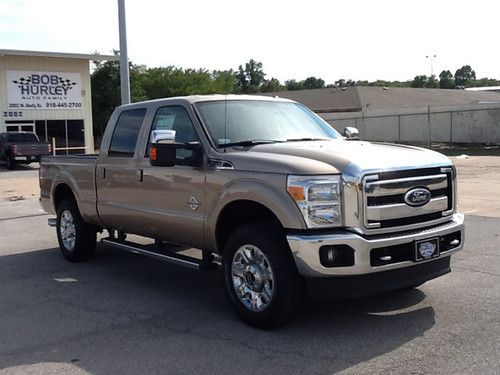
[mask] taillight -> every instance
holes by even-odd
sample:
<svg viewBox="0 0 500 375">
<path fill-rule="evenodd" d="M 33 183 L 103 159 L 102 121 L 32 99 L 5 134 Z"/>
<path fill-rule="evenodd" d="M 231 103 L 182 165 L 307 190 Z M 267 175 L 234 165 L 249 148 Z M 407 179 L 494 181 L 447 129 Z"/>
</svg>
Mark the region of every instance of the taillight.
<svg viewBox="0 0 500 375">
<path fill-rule="evenodd" d="M 13 154 L 16 155 L 17 153 L 17 145 L 13 145 L 12 148 Z"/>
<path fill-rule="evenodd" d="M 48 150 L 49 154 L 52 153 L 52 147 L 49 143 L 48 145 Z"/>
</svg>

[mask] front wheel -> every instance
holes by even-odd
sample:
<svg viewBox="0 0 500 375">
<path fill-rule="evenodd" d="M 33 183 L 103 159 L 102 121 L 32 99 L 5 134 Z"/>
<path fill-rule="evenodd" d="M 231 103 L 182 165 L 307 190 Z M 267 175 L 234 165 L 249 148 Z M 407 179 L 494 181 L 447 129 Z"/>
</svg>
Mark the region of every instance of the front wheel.
<svg viewBox="0 0 500 375">
<path fill-rule="evenodd" d="M 266 223 L 246 224 L 235 230 L 226 243 L 224 255 L 224 272 L 228 296 L 234 310 L 241 320 L 255 328 L 268 329 L 283 325 L 295 317 L 303 300 L 305 293 L 305 283 L 298 273 L 293 259 L 281 229 L 272 224 Z"/>
<path fill-rule="evenodd" d="M 60 203 L 57 210 L 57 223 L 56 228 L 59 245 L 62 253 L 65 258 L 72 262 L 78 262 L 86 260 L 94 255 L 96 244 L 96 229 L 83 221 L 81 217 L 75 201 L 71 200 L 65 200 Z"/>
</svg>

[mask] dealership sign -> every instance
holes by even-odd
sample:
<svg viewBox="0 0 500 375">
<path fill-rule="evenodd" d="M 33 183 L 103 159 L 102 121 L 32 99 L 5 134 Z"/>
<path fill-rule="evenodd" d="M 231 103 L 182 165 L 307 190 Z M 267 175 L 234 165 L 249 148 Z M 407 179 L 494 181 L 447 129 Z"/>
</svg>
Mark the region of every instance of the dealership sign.
<svg viewBox="0 0 500 375">
<path fill-rule="evenodd" d="M 81 77 L 79 73 L 44 72 L 32 71 L 7 71 L 7 88 L 8 110 L 45 109 L 82 109 L 82 96 Z"/>
</svg>

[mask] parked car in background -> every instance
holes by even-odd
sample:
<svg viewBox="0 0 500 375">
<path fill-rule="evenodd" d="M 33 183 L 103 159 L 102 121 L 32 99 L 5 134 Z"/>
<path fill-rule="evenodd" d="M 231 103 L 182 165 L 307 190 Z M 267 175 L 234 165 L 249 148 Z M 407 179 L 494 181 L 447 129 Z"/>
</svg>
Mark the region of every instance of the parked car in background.
<svg viewBox="0 0 500 375">
<path fill-rule="evenodd" d="M 32 162 L 39 162 L 42 155 L 49 155 L 51 152 L 51 145 L 48 143 L 41 143 L 36 134 L 29 132 L 5 132 L 0 134 L 0 160 L 5 162 L 7 169 L 11 170 L 15 168 L 16 164 L 29 164 Z"/>
</svg>

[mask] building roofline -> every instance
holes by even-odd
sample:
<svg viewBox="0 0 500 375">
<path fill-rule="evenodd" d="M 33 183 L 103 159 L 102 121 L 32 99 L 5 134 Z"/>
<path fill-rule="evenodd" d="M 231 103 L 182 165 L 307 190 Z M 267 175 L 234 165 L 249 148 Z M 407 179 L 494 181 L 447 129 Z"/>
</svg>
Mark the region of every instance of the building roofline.
<svg viewBox="0 0 500 375">
<path fill-rule="evenodd" d="M 0 49 L 0 56 L 22 56 L 43 57 L 64 58 L 75 59 L 79 59 L 93 61 L 114 60 L 118 60 L 120 56 L 111 55 L 89 54 L 66 53 L 60 52 L 33 51 L 27 50 L 18 50 L 4 49 Z"/>
</svg>

